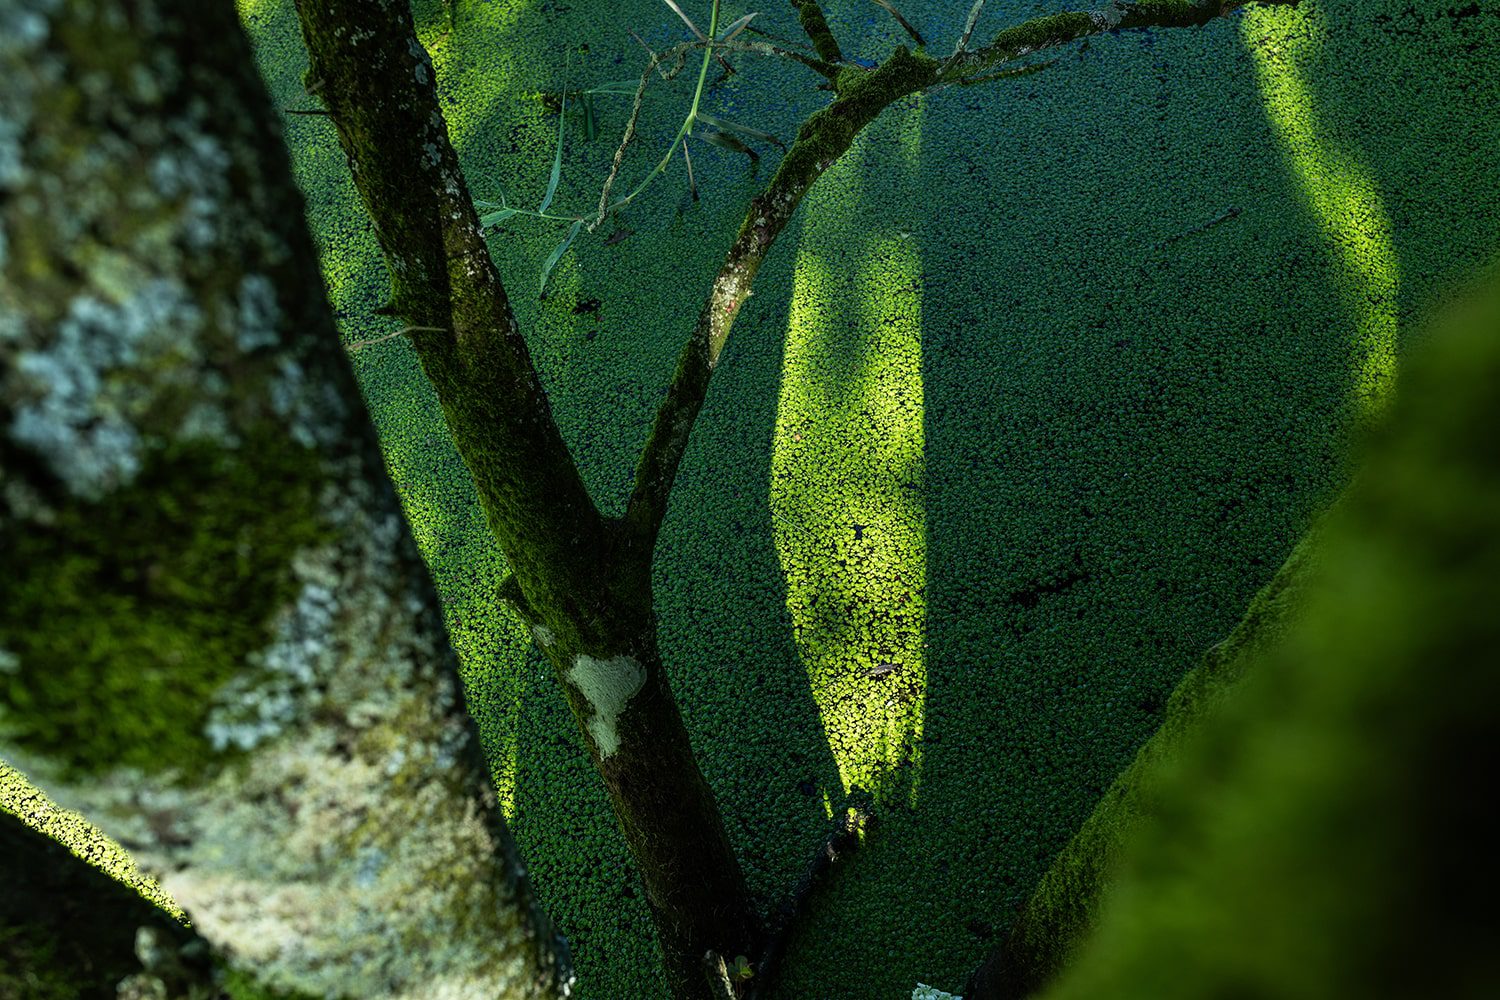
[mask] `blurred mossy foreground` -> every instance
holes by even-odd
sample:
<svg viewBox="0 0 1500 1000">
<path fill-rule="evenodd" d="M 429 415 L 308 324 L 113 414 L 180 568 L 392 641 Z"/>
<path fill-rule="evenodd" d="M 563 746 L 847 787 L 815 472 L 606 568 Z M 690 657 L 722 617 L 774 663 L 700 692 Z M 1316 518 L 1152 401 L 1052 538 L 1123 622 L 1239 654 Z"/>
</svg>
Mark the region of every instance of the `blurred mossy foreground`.
<svg viewBox="0 0 1500 1000">
<path fill-rule="evenodd" d="M 1304 2 L 1300 11 L 1250 11 L 1202 30 L 1105 36 L 1023 81 L 933 95 L 889 111 L 807 201 L 798 232 L 768 261 L 727 351 L 682 475 L 655 566 L 663 657 L 753 888 L 768 903 L 792 885 L 852 785 L 880 793 L 876 824 L 815 905 L 791 951 L 778 996 L 792 1000 L 905 996 L 917 980 L 953 987 L 992 949 L 1053 860 L 1168 712 L 1168 695 L 1205 650 L 1227 634 L 1343 481 L 1350 431 L 1384 406 L 1409 326 L 1500 248 L 1500 3 Z M 1331 966 L 1349 954 L 1410 955 L 1420 936 L 1463 927 L 1461 906 L 1424 925 L 1444 859 L 1483 864 L 1479 821 L 1459 814 L 1450 783 L 1406 780 L 1447 765 L 1456 777 L 1491 750 L 1467 743 L 1486 704 L 1475 593 L 1495 570 L 1493 549 L 1455 542 L 1437 564 L 1426 550 L 1366 549 L 1352 527 L 1328 544 L 1359 572 L 1337 579 L 1299 653 L 1278 654 L 1236 720 L 1174 787 L 1210 791 L 1220 823 L 1201 820 L 1197 792 L 1162 792 L 1169 814 L 1121 885 L 1062 995 L 1214 996 L 1227 969 L 1244 995 L 1326 996 L 1329 982 L 1404 983 L 1378 959 L 1361 980 Z M 661 977 L 640 888 L 560 691 L 496 593 L 504 569 L 417 362 L 398 339 L 352 354 L 409 518 L 438 587 L 498 785 L 545 908 L 573 942 L 584 1000 L 659 998 Z M 747 199 L 762 184 L 741 157 L 706 149 L 694 156 L 702 202 L 672 173 L 620 222 L 624 239 L 579 238 L 538 301 L 533 278 L 563 231 L 509 222 L 491 239 L 561 426 L 602 508 L 618 514 L 662 385 Z M 627 28 L 659 48 L 684 37 L 676 17 L 655 1 L 569 5 L 507 0 L 415 4 L 474 196 L 535 205 L 545 186 L 558 124 L 536 91 L 633 77 L 643 56 Z M 378 314 L 388 279 L 328 121 L 288 114 L 285 131 L 346 341 L 394 331 Z M 1410 537 L 1471 538 L 1484 481 L 1445 482 L 1445 449 L 1480 447 L 1472 426 L 1441 415 L 1396 441 L 1386 488 L 1426 513 Z M 783 134 L 825 97 L 796 69 L 750 62 L 708 92 L 706 110 Z M 291 0 L 239 0 L 277 106 L 307 111 L 301 43 Z M 581 211 L 594 200 L 627 107 L 598 101 L 600 140 L 569 127 L 559 205 Z M 874 4 L 824 4 L 846 52 L 876 58 L 906 38 Z M 1360 841 L 1328 872 L 1297 852 L 1354 816 L 1399 817 L 1389 842 Z M 657 155 L 680 121 L 683 81 L 655 91 L 642 114 L 642 157 Z M 959 32 L 969 4 L 909 1 L 899 6 L 944 49 Z M 1476 340 L 1472 362 L 1439 362 L 1456 415 L 1495 358 Z M 1344 877 L 1396 869 L 1392 896 L 1343 896 Z M 1285 895 L 1229 892 L 1277 885 L 1304 873 L 1307 897 L 1293 909 L 1258 910 Z M 989 3 L 980 34 L 1058 5 Z M 1475 669 L 1417 679 L 1405 654 Z M 1410 941 L 1384 940 L 1392 914 L 1377 907 L 1410 907 Z M 797 32 L 789 7 L 761 15 L 768 31 Z M 1307 660 L 1331 665 L 1305 685 L 1287 680 Z M 1452 711 L 1453 745 L 1426 737 Z M 1423 589 L 1361 583 L 1407 575 Z M 1458 932 L 1430 943 L 1466 954 Z M 1378 498 L 1363 516 L 1387 529 Z M 1455 889 L 1481 884 L 1458 868 Z M 1344 788 L 1349 767 L 1370 781 Z"/>
</svg>

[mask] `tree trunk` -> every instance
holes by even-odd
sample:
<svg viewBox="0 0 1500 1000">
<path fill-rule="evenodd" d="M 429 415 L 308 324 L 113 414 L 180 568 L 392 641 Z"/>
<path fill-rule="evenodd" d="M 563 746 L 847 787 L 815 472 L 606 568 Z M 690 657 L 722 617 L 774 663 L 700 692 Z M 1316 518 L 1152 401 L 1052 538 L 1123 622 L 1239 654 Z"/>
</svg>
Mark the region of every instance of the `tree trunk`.
<svg viewBox="0 0 1500 1000">
<path fill-rule="evenodd" d="M 576 719 L 587 735 L 592 759 L 603 778 L 628 845 L 637 864 L 656 925 L 671 993 L 674 997 L 710 997 L 702 959 L 709 950 L 732 961 L 737 956 L 756 957 L 762 943 L 761 924 L 748 902 L 748 891 L 723 828 L 717 805 L 692 753 L 688 735 L 667 682 L 656 643 L 654 619 L 647 608 L 609 636 L 590 637 L 592 641 L 558 637 L 537 626 L 537 641 L 556 668 Z"/>
<path fill-rule="evenodd" d="M 971 975 L 962 992 L 966 1000 L 1019 1000 L 1039 994 L 1062 970 L 1096 925 L 1105 891 L 1115 877 L 1124 850 L 1158 806 L 1160 780 L 1203 729 L 1213 711 L 1234 695 L 1256 659 L 1275 647 L 1297 622 L 1308 578 L 1312 575 L 1319 533 L 1316 528 L 1306 534 L 1271 581 L 1259 592 L 1231 634 L 1212 648 L 1172 691 L 1162 724 L 1108 790 L 1077 833 L 1050 866 L 1034 893 L 1016 916 L 1004 940 Z"/>
<path fill-rule="evenodd" d="M 351 0 L 297 0 L 310 57 L 309 90 L 326 103 L 393 277 L 392 308 L 420 330 L 410 338 L 441 403 L 448 424 L 513 574 L 505 596 L 517 606 L 552 663 L 588 743 L 646 887 L 674 997 L 693 1000 L 710 996 L 701 963 L 705 950 L 752 957 L 760 940 L 759 922 L 711 791 L 699 770 L 657 653 L 650 587 L 650 546 L 599 515 L 558 431 L 488 251 L 437 101 L 433 67 L 415 37 L 410 12 L 404 4 L 373 6 Z"/>
<path fill-rule="evenodd" d="M 79 810 L 133 853 L 226 961 L 265 987 L 326 997 L 538 1000 L 566 993 L 566 974 L 512 852 L 443 631 L 440 608 L 401 513 L 332 321 L 279 131 L 232 4 L 225 0 L 23 0 L 0 7 L 0 353 L 0 752 L 66 806 Z"/>
</svg>

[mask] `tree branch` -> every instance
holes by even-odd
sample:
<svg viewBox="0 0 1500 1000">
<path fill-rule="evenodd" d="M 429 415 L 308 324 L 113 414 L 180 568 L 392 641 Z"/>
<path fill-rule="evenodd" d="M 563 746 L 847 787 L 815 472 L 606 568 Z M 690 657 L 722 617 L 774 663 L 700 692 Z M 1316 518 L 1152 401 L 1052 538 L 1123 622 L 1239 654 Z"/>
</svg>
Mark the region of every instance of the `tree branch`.
<svg viewBox="0 0 1500 1000">
<path fill-rule="evenodd" d="M 581 580 L 591 577 L 604 546 L 605 527 L 562 438 L 489 251 L 439 107 L 433 65 L 416 40 L 410 12 L 404 4 L 371 4 L 358 0 L 296 0 L 310 59 L 309 88 L 329 109 L 358 190 L 373 223 L 392 279 L 392 309 L 414 329 L 410 341 L 437 393 L 459 451 L 473 478 L 492 531 L 520 584 L 537 607 L 565 607 Z"/>
<path fill-rule="evenodd" d="M 711 378 L 739 308 L 749 296 L 756 272 L 814 181 L 849 148 L 857 134 L 896 99 L 936 83 L 937 61 L 901 48 L 873 71 L 846 70 L 839 78 L 844 83 L 833 103 L 808 118 L 765 191 L 752 200 L 737 236 L 717 274 L 691 334 L 679 356 L 677 367 L 637 466 L 635 482 L 625 519 L 634 542 L 649 552 L 665 514 L 672 486 Z"/>
<path fill-rule="evenodd" d="M 36 7 L 32 29 L 0 44 L 8 114 L 28 123 L 16 153 L 28 168 L 5 179 L 5 230 L 32 235 L 24 262 L 0 260 L 0 312 L 8 321 L 0 383 L 0 533 L 0 755 L 127 850 L 192 920 L 194 931 L 259 984 L 311 996 L 427 997 L 434 983 L 461 983 L 473 995 L 554 999 L 566 991 L 567 969 L 514 856 L 425 565 L 406 525 L 332 315 L 273 107 L 232 4 L 191 0 L 80 0 Z M 73 177 L 89 198 L 49 197 L 54 177 Z M 176 163 L 178 179 L 166 184 L 141 165 Z M 56 79 L 94 79 L 86 99 Z M 10 885 L 0 881 L 0 925 L 6 924 Z M 13 862 L 11 844 L 0 841 L 0 866 Z M 137 86 L 147 66 L 154 86 Z"/>
<path fill-rule="evenodd" d="M 829 26 L 817 0 L 791 0 L 791 5 L 797 10 L 802 27 L 821 59 L 829 63 L 842 63 L 844 59 L 837 41 Z"/>
<path fill-rule="evenodd" d="M 634 543 L 651 549 L 667 507 L 672 486 L 715 367 L 739 309 L 751 292 L 754 277 L 769 250 L 816 179 L 849 148 L 855 136 L 893 102 L 910 93 L 947 83 L 966 83 L 981 75 L 994 80 L 1014 74 L 994 68 L 1012 59 L 1108 30 L 1202 25 L 1245 4 L 1245 0 L 1143 0 L 1137 3 L 1116 4 L 1103 13 L 1066 13 L 1037 18 L 1000 32 L 988 46 L 972 52 L 957 52 L 942 63 L 902 47 L 873 71 L 846 69 L 836 78 L 837 99 L 806 121 L 767 189 L 752 201 L 736 238 L 721 266 L 679 361 L 637 465 L 634 485 L 625 520 Z M 1299 0 L 1257 0 L 1268 5 L 1295 6 Z M 978 4 L 971 10 L 970 21 L 977 20 Z"/>
<path fill-rule="evenodd" d="M 1253 2 L 1268 6 L 1297 6 L 1299 0 L 1141 0 L 1129 4 L 1116 0 L 1105 9 L 1093 12 L 1071 12 L 1035 18 L 1000 32 L 990 44 L 974 51 L 960 54 L 943 68 L 943 82 L 952 82 L 979 74 L 997 65 L 1040 50 L 1055 47 L 1102 32 L 1159 27 L 1187 27 L 1200 26 Z"/>
</svg>

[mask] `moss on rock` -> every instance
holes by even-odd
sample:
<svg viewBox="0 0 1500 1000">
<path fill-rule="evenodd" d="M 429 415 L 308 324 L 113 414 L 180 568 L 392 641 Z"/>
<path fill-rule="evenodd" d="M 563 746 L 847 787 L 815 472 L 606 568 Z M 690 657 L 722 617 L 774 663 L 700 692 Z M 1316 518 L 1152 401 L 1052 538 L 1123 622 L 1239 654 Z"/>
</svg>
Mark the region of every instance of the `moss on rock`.
<svg viewBox="0 0 1500 1000">
<path fill-rule="evenodd" d="M 208 444 L 188 444 L 153 458 L 131 484 L 103 501 L 60 508 L 46 523 L 0 530 L 0 541 L 15 566 L 29 569 L 0 577 L 0 646 L 16 659 L 14 668 L 0 677 L 6 741 L 61 762 L 77 773 L 128 765 L 143 771 L 196 770 L 227 747 L 213 743 L 208 724 L 217 691 L 274 641 L 273 615 L 297 593 L 290 565 L 297 550 L 319 543 L 328 532 L 317 520 L 308 457 L 272 441 L 250 442 L 234 452 Z"/>
</svg>

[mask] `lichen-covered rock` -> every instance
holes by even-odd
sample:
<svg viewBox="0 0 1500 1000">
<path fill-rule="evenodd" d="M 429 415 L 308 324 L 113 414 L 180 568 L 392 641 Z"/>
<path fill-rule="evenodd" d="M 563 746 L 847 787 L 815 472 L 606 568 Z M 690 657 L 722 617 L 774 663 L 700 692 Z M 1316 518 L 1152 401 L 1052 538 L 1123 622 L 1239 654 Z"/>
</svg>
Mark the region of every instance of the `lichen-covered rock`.
<svg viewBox="0 0 1500 1000">
<path fill-rule="evenodd" d="M 514 858 L 467 715 L 432 588 L 401 515 L 336 336 L 275 123 L 231 4 L 16 1 L 0 17 L 0 361 L 0 547 L 8 554 L 0 601 L 0 754 L 127 846 L 231 965 L 273 988 L 329 997 L 528 998 L 565 994 L 568 980 Z"/>
</svg>

